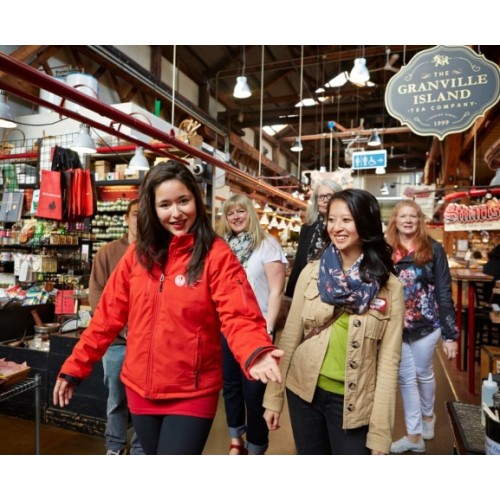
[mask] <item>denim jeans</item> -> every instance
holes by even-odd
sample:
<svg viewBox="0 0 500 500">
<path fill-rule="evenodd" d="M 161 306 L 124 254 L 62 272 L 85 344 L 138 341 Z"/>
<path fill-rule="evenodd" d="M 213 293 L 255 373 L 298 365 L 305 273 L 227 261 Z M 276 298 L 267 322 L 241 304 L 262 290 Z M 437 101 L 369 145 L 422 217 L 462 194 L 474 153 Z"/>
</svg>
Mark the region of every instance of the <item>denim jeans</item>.
<svg viewBox="0 0 500 500">
<path fill-rule="evenodd" d="M 102 360 L 104 372 L 104 384 L 108 388 L 107 409 L 107 421 L 105 433 L 106 449 L 118 452 L 127 448 L 127 436 L 129 420 L 129 412 L 127 404 L 125 388 L 120 378 L 121 371 L 125 355 L 126 346 L 118 344 L 111 344 L 108 349 Z M 134 431 L 131 441 L 131 448 L 130 453 L 134 455 L 145 454 Z"/>
<path fill-rule="evenodd" d="M 223 377 L 224 381 L 223 392 L 227 423 L 230 437 L 237 438 L 246 433 L 246 447 L 251 454 L 263 454 L 267 450 L 269 442 L 269 431 L 263 417 L 264 409 L 262 405 L 266 385 L 259 381 L 252 381 L 247 379 L 229 348 L 225 337 L 221 334 L 222 340 L 223 366 Z"/>
<path fill-rule="evenodd" d="M 434 410 L 436 384 L 433 366 L 434 351 L 441 335 L 441 329 L 439 328 L 430 334 L 414 339 L 403 337 L 402 352 L 399 374 L 399 380 L 404 411 L 407 434 L 413 435 L 422 434 L 422 416 L 432 417 Z"/>
<path fill-rule="evenodd" d="M 324 390 L 317 386 L 312 402 L 307 402 L 288 389 L 286 391 L 292 429 L 298 455 L 365 455 L 371 453 L 366 444 L 368 425 L 353 429 L 343 429 L 343 411 L 344 397 Z"/>
</svg>

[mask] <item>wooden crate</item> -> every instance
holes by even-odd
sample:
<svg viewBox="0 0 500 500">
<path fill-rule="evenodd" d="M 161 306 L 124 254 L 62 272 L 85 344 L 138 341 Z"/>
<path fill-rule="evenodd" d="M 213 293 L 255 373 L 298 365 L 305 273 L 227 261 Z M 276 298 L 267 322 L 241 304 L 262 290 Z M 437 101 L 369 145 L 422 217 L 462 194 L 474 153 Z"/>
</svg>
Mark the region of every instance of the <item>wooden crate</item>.
<svg viewBox="0 0 500 500">
<path fill-rule="evenodd" d="M 481 379 L 489 378 L 487 377 L 490 372 L 494 374 L 500 373 L 500 347 L 494 346 L 489 346 L 483 345 L 481 348 L 480 367 Z"/>
</svg>

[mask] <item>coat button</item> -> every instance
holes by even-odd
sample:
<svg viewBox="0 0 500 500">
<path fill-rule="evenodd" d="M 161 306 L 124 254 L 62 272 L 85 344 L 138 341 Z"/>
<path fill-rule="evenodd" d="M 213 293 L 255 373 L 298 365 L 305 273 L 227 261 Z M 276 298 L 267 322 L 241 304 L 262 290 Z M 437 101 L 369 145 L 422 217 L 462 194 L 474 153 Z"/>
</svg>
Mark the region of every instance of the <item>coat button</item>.
<svg viewBox="0 0 500 500">
<path fill-rule="evenodd" d="M 351 382 L 348 384 L 348 388 L 352 390 L 356 388 L 356 384 L 355 382 Z"/>
<path fill-rule="evenodd" d="M 351 412 L 354 410 L 354 404 L 351 403 L 347 405 L 347 410 Z"/>
<path fill-rule="evenodd" d="M 353 324 L 356 328 L 357 327 L 361 326 L 361 321 L 359 319 L 355 319 L 353 322 Z"/>
<path fill-rule="evenodd" d="M 352 343 L 352 347 L 355 348 L 359 348 L 360 344 L 357 340 L 354 340 Z"/>
<path fill-rule="evenodd" d="M 355 361 L 351 361 L 349 365 L 352 369 L 357 369 L 358 367 L 358 363 Z"/>
</svg>

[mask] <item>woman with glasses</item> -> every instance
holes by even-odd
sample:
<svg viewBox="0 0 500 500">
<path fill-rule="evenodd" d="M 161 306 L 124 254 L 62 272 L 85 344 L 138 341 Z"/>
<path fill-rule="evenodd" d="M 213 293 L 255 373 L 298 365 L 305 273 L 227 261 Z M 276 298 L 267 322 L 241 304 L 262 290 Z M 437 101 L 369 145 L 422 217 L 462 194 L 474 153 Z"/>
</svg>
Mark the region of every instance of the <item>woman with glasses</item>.
<svg viewBox="0 0 500 500">
<path fill-rule="evenodd" d="M 250 199 L 243 195 L 233 195 L 224 204 L 218 232 L 227 242 L 244 268 L 249 282 L 254 292 L 263 315 L 266 320 L 268 332 L 272 340 L 282 301 L 285 283 L 287 258 L 278 241 L 263 230 L 260 225 L 258 215 Z M 260 381 L 248 380 L 232 353 L 224 336 L 222 336 L 223 360 L 223 394 L 228 428 L 231 441 L 229 451 L 230 455 L 263 454 L 267 450 L 269 441 L 269 432 L 263 416 L 264 409 L 262 403 L 265 386 Z M 246 444 L 243 437 L 246 433 Z"/>
<path fill-rule="evenodd" d="M 317 255 L 320 250 L 325 246 L 326 242 L 323 238 L 325 227 L 325 216 L 329 200 L 334 194 L 342 189 L 334 180 L 326 178 L 322 180 L 315 188 L 311 199 L 311 203 L 307 209 L 306 214 L 306 220 L 301 229 L 293 267 L 290 274 L 285 292 L 285 297 L 292 300 L 297 280 L 302 270 L 306 266 L 307 262 Z"/>
</svg>

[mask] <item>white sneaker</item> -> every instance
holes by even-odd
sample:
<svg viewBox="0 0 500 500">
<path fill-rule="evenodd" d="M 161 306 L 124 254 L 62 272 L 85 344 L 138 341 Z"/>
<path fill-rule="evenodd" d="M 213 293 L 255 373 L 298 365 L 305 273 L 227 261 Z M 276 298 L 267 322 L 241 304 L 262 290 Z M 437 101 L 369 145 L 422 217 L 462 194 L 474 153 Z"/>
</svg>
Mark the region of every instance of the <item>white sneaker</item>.
<svg viewBox="0 0 500 500">
<path fill-rule="evenodd" d="M 434 429 L 436 420 L 436 416 L 434 413 L 430 422 L 422 421 L 422 436 L 424 440 L 430 440 L 434 438 Z"/>
<path fill-rule="evenodd" d="M 417 443 L 411 443 L 405 435 L 404 437 L 397 441 L 391 444 L 390 452 L 396 454 L 404 453 L 409 451 L 413 452 L 422 453 L 426 450 L 424 441 L 422 440 Z"/>
<path fill-rule="evenodd" d="M 125 455 L 126 453 L 126 449 L 124 449 L 117 451 L 109 449 L 106 454 L 107 455 Z"/>
</svg>

